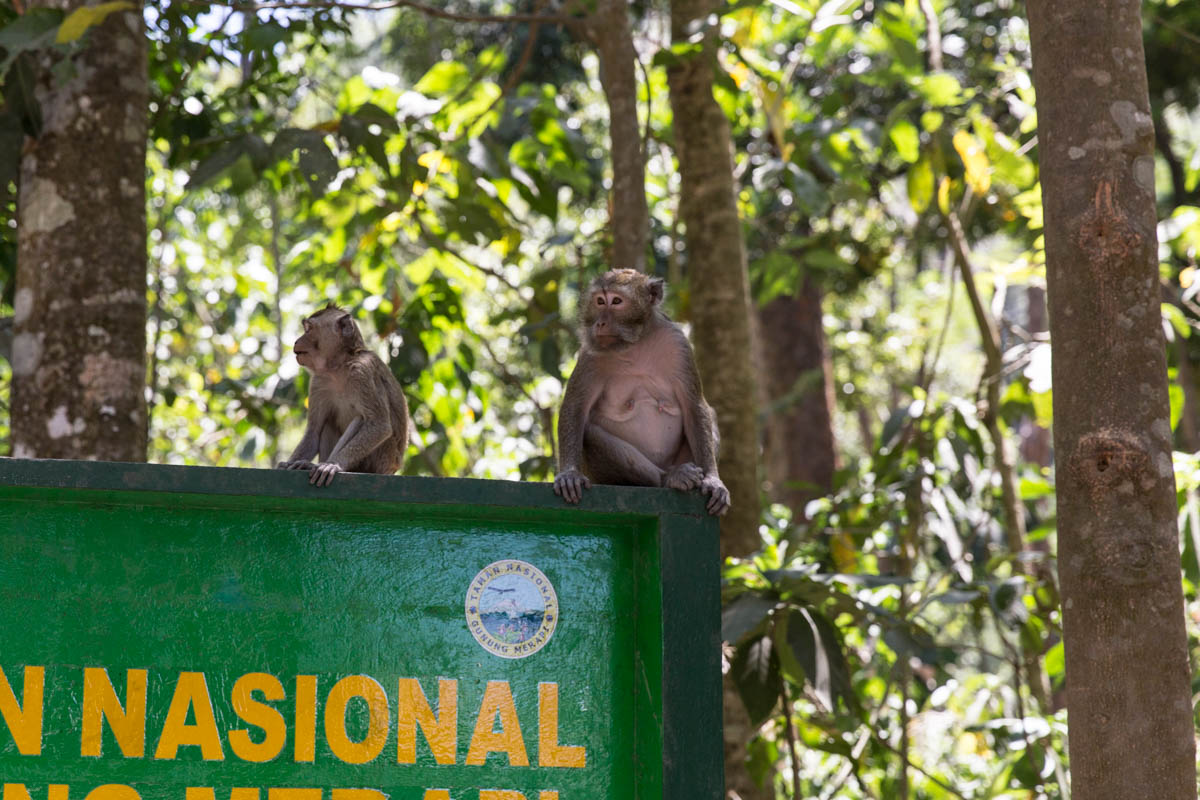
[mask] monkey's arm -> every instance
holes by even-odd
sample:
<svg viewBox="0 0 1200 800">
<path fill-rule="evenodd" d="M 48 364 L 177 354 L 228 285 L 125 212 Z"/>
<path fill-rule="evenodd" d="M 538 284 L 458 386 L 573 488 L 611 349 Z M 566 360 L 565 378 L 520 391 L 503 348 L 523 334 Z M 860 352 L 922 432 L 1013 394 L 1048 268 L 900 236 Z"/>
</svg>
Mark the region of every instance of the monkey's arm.
<svg viewBox="0 0 1200 800">
<path fill-rule="evenodd" d="M 583 489 L 590 488 L 590 480 L 581 472 L 584 437 L 591 408 L 599 393 L 591 389 L 589 382 L 595 383 L 591 366 L 582 354 L 567 383 L 560 408 L 557 428 L 558 444 L 558 467 L 553 485 L 554 493 L 569 503 L 578 503 L 582 498 Z"/>
<path fill-rule="evenodd" d="M 287 461 L 278 463 L 276 468 L 289 469 L 311 469 L 313 460 L 318 454 L 321 431 L 326 423 L 327 417 L 323 403 L 314 403 L 310 392 L 310 412 L 307 419 L 305 432 L 301 440 Z"/>
<path fill-rule="evenodd" d="M 727 512 L 730 506 L 730 494 L 719 476 L 717 463 L 719 435 L 714 411 L 704 399 L 700 377 L 689 346 L 685 340 L 682 345 L 687 349 L 680 377 L 681 396 L 679 400 L 684 411 L 684 433 L 694 460 L 703 472 L 699 485 L 700 490 L 709 497 L 706 508 L 710 514 L 721 515 Z"/>
</svg>

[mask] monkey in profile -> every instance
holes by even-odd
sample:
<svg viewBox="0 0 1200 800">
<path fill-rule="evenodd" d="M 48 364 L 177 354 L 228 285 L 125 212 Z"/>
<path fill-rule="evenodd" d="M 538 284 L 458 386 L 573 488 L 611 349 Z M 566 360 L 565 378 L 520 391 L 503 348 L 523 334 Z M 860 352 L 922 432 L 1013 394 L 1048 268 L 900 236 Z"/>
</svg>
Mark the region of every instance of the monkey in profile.
<svg viewBox="0 0 1200 800">
<path fill-rule="evenodd" d="M 615 269 L 594 280 L 582 301 L 581 347 L 576 366 L 567 383 L 558 419 L 558 468 L 553 491 L 569 503 L 577 503 L 591 483 L 670 487 L 683 490 L 699 489 L 708 496 L 707 511 L 719 516 L 730 508 L 730 496 L 717 471 L 718 434 L 714 412 L 705 400 L 692 349 L 683 331 L 661 311 L 665 282 L 631 269 Z"/>
<path fill-rule="evenodd" d="M 310 484 L 329 486 L 335 474 L 341 471 L 392 474 L 401 467 L 408 437 L 408 413 L 406 400 L 399 383 L 381 359 L 367 348 L 357 325 L 348 312 L 331 304 L 303 321 L 304 333 L 293 346 L 298 363 L 312 373 L 305 434 L 288 461 L 279 463 L 276 468 L 311 470 Z M 312 462 L 319 454 L 320 464 Z"/>
</svg>

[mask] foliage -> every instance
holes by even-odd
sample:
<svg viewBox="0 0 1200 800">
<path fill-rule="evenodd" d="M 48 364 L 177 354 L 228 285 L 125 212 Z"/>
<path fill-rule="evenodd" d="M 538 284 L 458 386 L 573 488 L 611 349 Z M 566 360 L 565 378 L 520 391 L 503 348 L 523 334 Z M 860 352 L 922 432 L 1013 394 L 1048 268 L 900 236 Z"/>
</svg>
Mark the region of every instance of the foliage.
<svg viewBox="0 0 1200 800">
<path fill-rule="evenodd" d="M 788 0 L 730 4 L 721 10 L 718 97 L 732 124 L 754 299 L 761 305 L 813 278 L 823 290 L 838 412 L 834 424 L 844 464 L 832 492 L 803 509 L 771 506 L 762 521 L 763 550 L 725 567 L 726 666 L 761 732 L 751 746 L 753 772 L 780 794 L 795 797 L 1067 797 L 1062 630 L 1054 577 L 1056 551 L 1047 341 L 1036 322 L 1044 261 L 1028 36 L 1018 5 L 947 0 Z M 167 0 L 149 5 L 151 154 L 148 163 L 151 461 L 265 467 L 285 457 L 300 436 L 308 379 L 287 353 L 305 315 L 331 301 L 351 308 L 406 390 L 417 430 L 405 472 L 541 480 L 553 473 L 554 414 L 576 343 L 570 318 L 580 286 L 607 262 L 607 122 L 594 56 L 570 25 L 496 22 L 495 15 L 536 13 L 543 5 L 446 3 L 458 22 L 406 10 L 357 14 L 337 7 L 246 11 L 240 6 Z M 1185 397 L 1195 392 L 1200 176 L 1193 4 L 1153 0 L 1145 4 L 1152 103 L 1167 137 L 1159 167 L 1162 272 L 1177 436 L 1187 450 Z M 80 16 L 0 6 L 0 301 L 11 312 L 21 143 L 40 125 L 36 98 L 24 79 L 32 57 L 57 52 L 65 80 L 90 28 L 122 4 L 105 2 Z M 636 37 L 645 68 L 639 101 L 647 138 L 652 270 L 670 279 L 672 311 L 686 320 L 691 299 L 677 216 L 679 187 L 664 67 L 687 53 L 670 50 L 662 8 L 637 3 Z M 976 325 L 952 257 L 951 213 L 962 219 L 984 300 L 1000 323 L 1005 361 L 1000 409 L 989 409 Z M 1200 641 L 1200 460 L 1183 452 L 1176 459 L 1190 637 Z M 1029 531 L 1023 550 L 1012 551 L 1001 501 L 997 447 L 980 418 L 994 411 L 1004 436 L 1021 441 L 1019 496 Z M 1049 693 L 1040 690 L 1031 665 L 1046 675 Z"/>
</svg>

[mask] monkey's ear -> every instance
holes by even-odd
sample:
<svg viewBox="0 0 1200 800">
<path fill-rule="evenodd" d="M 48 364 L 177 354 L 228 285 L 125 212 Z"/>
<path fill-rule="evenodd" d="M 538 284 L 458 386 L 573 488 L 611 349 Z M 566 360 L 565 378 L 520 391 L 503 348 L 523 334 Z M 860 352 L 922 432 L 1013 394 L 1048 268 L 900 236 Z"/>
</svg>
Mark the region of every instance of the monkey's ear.
<svg viewBox="0 0 1200 800">
<path fill-rule="evenodd" d="M 665 282 L 663 278 L 653 277 L 648 280 L 648 289 L 652 305 L 658 305 L 663 301 L 665 293 Z"/>
<path fill-rule="evenodd" d="M 337 319 L 337 329 L 341 337 L 347 341 L 351 341 L 357 338 L 358 334 L 357 327 L 352 317 L 347 313 Z"/>
</svg>

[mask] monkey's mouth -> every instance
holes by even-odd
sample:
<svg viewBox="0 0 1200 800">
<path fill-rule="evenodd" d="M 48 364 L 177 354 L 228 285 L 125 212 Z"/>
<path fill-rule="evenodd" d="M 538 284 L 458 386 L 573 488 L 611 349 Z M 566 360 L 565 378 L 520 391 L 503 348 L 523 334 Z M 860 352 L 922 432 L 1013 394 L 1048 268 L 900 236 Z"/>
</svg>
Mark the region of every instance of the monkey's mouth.
<svg viewBox="0 0 1200 800">
<path fill-rule="evenodd" d="M 594 334 L 593 338 L 596 344 L 603 348 L 609 348 L 617 345 L 622 341 L 620 336 L 617 334 L 608 333 L 606 334 Z"/>
</svg>

